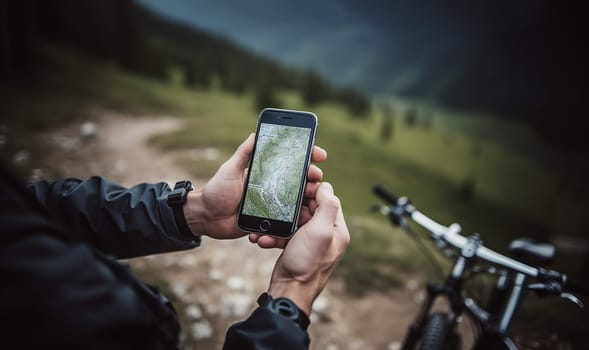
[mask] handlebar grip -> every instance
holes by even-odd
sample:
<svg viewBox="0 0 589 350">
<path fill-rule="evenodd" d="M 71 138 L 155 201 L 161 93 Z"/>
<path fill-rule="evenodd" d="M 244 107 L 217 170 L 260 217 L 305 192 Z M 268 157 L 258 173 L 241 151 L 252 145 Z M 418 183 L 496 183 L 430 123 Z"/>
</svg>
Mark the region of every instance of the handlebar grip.
<svg viewBox="0 0 589 350">
<path fill-rule="evenodd" d="M 384 186 L 377 184 L 373 186 L 373 193 L 389 204 L 396 205 L 399 198 L 392 193 L 387 190 Z"/>
<path fill-rule="evenodd" d="M 564 289 L 568 291 L 580 294 L 585 296 L 589 296 L 589 286 L 580 284 L 575 282 L 576 281 L 568 280 L 566 284 Z"/>
</svg>

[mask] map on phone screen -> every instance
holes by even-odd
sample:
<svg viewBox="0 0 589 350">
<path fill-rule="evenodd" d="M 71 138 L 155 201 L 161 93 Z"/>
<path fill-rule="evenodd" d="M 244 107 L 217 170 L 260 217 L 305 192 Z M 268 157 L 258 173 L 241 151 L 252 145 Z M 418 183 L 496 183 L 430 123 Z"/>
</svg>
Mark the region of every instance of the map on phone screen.
<svg viewBox="0 0 589 350">
<path fill-rule="evenodd" d="M 264 123 L 260 125 L 256 148 L 249 175 L 249 184 L 246 191 L 243 208 L 243 214 L 283 221 L 293 222 L 296 210 L 297 198 L 305 165 L 307 149 L 311 132 L 311 128 L 306 128 Z"/>
</svg>

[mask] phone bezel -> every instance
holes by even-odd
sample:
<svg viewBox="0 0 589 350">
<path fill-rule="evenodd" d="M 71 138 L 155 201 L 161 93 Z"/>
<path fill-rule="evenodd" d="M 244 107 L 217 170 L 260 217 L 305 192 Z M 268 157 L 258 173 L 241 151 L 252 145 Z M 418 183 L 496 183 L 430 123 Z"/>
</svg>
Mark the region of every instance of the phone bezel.
<svg viewBox="0 0 589 350">
<path fill-rule="evenodd" d="M 317 118 L 315 114 L 311 112 L 270 108 L 266 108 L 260 112 L 256 130 L 256 136 L 253 150 L 249 160 L 248 168 L 251 168 L 257 144 L 260 127 L 265 123 L 290 126 L 303 127 L 311 129 L 306 152 L 305 165 L 299 182 L 299 186 L 293 222 L 276 220 L 268 218 L 242 214 L 248 184 L 250 179 L 249 171 L 244 184 L 243 192 L 239 210 L 238 221 L 238 225 L 240 229 L 248 232 L 256 232 L 281 238 L 289 238 L 296 230 L 304 193 L 308 169 L 310 164 L 312 151 L 315 139 L 317 124 Z M 264 224 L 269 224 L 269 228 L 265 230 L 260 227 Z"/>
</svg>

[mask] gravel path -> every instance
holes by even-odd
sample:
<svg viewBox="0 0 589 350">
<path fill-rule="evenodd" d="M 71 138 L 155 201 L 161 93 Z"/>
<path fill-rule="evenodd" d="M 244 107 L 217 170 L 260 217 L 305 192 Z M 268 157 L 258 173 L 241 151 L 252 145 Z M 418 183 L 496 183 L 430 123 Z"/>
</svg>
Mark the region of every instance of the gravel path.
<svg viewBox="0 0 589 350">
<path fill-rule="evenodd" d="M 216 349 L 221 348 L 226 329 L 231 323 L 246 317 L 255 306 L 255 298 L 266 289 L 273 264 L 281 251 L 259 249 L 244 238 L 232 241 L 217 241 L 205 239 L 201 248 L 195 250 L 128 260 L 129 264 L 137 271 L 168 286 L 178 302 L 183 324 L 183 348 Z M 47 160 L 66 176 L 83 178 L 92 175 L 102 175 L 127 186 L 142 182 L 166 181 L 171 184 L 180 179 L 191 179 L 198 186 L 204 185 L 204 180 L 191 178 L 190 174 L 177 163 L 175 153 L 164 153 L 146 143 L 147 139 L 156 134 L 169 132 L 181 126 L 182 119 L 166 116 L 152 117 L 128 116 L 102 110 L 94 116 L 85 127 L 79 122 L 42 134 L 41 141 L 47 145 Z M 416 310 L 419 293 L 413 292 L 418 283 L 408 283 L 408 287 L 386 293 L 370 293 L 361 298 L 350 297 L 344 293 L 341 281 L 333 280 L 316 302 L 310 332 L 312 339 L 311 348 L 332 350 L 357 349 L 398 349 L 400 340 Z M 80 134 L 83 128 L 97 131 L 94 137 L 85 140 Z"/>
</svg>

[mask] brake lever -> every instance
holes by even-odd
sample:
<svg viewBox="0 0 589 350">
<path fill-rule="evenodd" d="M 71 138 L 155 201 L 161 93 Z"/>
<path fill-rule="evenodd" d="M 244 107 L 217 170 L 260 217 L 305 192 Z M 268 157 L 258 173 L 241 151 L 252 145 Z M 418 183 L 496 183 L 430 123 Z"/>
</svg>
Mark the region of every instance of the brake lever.
<svg viewBox="0 0 589 350">
<path fill-rule="evenodd" d="M 377 212 L 384 216 L 388 216 L 391 220 L 394 225 L 400 227 L 405 228 L 409 225 L 403 216 L 403 209 L 400 207 L 387 206 L 383 205 L 375 204 L 368 209 L 372 212 Z"/>
<path fill-rule="evenodd" d="M 584 308 L 584 305 L 580 299 L 573 294 L 568 292 L 562 292 L 559 284 L 547 285 L 543 283 L 537 283 L 533 284 L 529 284 L 526 289 L 532 290 L 537 292 L 541 295 L 547 293 L 544 295 L 556 295 L 573 303 L 580 309 Z"/>
<path fill-rule="evenodd" d="M 560 297 L 565 299 L 568 300 L 573 303 L 580 309 L 584 308 L 584 305 L 580 299 L 574 295 L 570 293 L 566 292 L 562 292 L 561 294 L 560 292 Z"/>
</svg>

